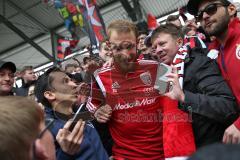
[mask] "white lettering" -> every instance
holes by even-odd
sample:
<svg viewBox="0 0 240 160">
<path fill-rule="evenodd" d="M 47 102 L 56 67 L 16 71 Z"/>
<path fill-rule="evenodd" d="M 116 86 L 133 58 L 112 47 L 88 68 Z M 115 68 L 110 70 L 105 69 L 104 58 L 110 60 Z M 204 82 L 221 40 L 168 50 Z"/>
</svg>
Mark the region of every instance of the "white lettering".
<svg viewBox="0 0 240 160">
<path fill-rule="evenodd" d="M 156 99 L 157 98 L 153 98 L 149 99 L 145 98 L 146 99 L 142 99 L 141 103 L 139 100 L 137 100 L 133 102 L 129 102 L 125 104 L 123 104 L 119 103 L 115 105 L 114 110 L 118 110 L 127 109 L 135 107 L 138 107 L 148 105 L 155 103 Z"/>
</svg>

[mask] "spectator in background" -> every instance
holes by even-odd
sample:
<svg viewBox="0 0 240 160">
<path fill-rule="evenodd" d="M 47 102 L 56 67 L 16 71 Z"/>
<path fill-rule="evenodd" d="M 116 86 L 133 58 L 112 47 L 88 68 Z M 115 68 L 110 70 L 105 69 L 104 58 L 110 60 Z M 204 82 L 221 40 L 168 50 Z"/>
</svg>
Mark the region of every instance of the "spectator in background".
<svg viewBox="0 0 240 160">
<path fill-rule="evenodd" d="M 204 41 L 201 43 L 206 42 L 204 43 L 209 42 L 209 37 L 206 37 L 205 33 L 202 29 L 201 26 L 199 27 L 196 22 L 196 19 L 194 18 L 190 20 L 186 20 L 185 23 L 185 24 L 182 29 L 183 29 L 183 32 L 186 37 L 190 38 L 191 37 L 195 37 L 193 36 L 200 38 L 199 41 Z"/>
<path fill-rule="evenodd" d="M 84 57 L 83 60 L 83 65 L 85 65 L 92 60 L 91 59 L 90 57 Z"/>
<path fill-rule="evenodd" d="M 147 37 L 147 33 L 145 32 L 140 32 L 138 33 L 137 42 L 137 49 L 139 56 L 141 53 L 141 52 L 145 51 L 147 48 L 145 44 L 144 43 L 145 38 Z"/>
<path fill-rule="evenodd" d="M 209 37 L 207 36 L 206 38 L 204 31 L 200 28 L 202 27 L 198 27 L 194 20 L 187 20 L 185 15 L 185 17 L 184 18 L 184 13 L 179 14 L 185 19 L 185 23 L 187 23 L 183 26 L 181 23 L 179 15 L 172 15 L 168 16 L 167 21 L 166 19 L 166 24 L 173 24 L 178 27 L 182 28 L 186 37 L 185 38 L 185 42 L 183 43 L 187 43 L 188 40 L 188 42 L 193 43 L 190 41 L 195 41 L 195 43 L 203 43 L 202 41 L 206 42 L 209 41 Z M 199 44 L 193 44 L 189 46 L 192 47 L 197 45 Z M 204 46 L 204 48 L 206 48 L 204 43 L 199 45 Z M 195 37 L 192 37 L 193 36 Z M 201 39 L 198 39 L 199 38 Z M 190 40 L 191 39 L 193 40 Z"/>
<path fill-rule="evenodd" d="M 16 68 L 15 64 L 11 62 L 7 62 L 0 60 L 0 96 L 14 95 L 13 94 L 13 90 L 12 92 L 13 88 L 14 78 L 14 73 L 16 72 Z"/>
<path fill-rule="evenodd" d="M 166 24 L 171 24 L 169 23 L 176 25 L 178 27 L 182 27 L 181 20 L 180 22 L 179 15 L 169 15 L 166 20 Z"/>
<path fill-rule="evenodd" d="M 138 57 L 139 55 L 138 59 L 143 59 L 147 60 L 145 59 L 150 59 L 150 57 L 149 53 L 151 48 L 149 47 L 145 44 L 145 40 L 147 37 L 148 36 L 146 32 L 140 32 L 137 38 L 137 47 Z"/>
<path fill-rule="evenodd" d="M 21 73 L 22 85 L 20 88 L 16 88 L 15 91 L 16 95 L 19 96 L 27 96 L 28 94 L 29 87 L 35 83 L 37 78 L 35 74 L 32 66 L 26 66 L 22 69 Z"/>
<path fill-rule="evenodd" d="M 188 20 L 185 22 L 184 29 L 186 28 L 189 30 L 185 32 L 185 35 L 188 36 L 196 36 L 197 35 L 197 31 L 198 27 L 195 21 L 195 19 L 191 19 L 193 20 Z"/>
<path fill-rule="evenodd" d="M 65 68 L 65 72 L 71 74 L 76 72 L 76 69 L 78 66 L 79 65 L 70 63 L 66 65 Z"/>
<path fill-rule="evenodd" d="M 78 63 L 77 64 L 75 68 L 75 73 L 83 73 L 82 63 L 75 57 L 73 57 L 72 60 L 76 62 L 74 63 Z M 84 77 L 83 74 L 82 76 Z"/>
<path fill-rule="evenodd" d="M 0 146 L 0 152 L 1 160 L 54 160 L 56 159 L 53 138 L 49 131 L 47 129 L 44 122 L 44 116 L 43 112 L 37 104 L 33 101 L 27 99 L 23 97 L 12 96 L 0 97 L 0 139 L 1 137 Z"/>
<path fill-rule="evenodd" d="M 240 105 L 240 84 L 239 86 L 240 78 L 239 74 L 240 60 L 240 20 L 236 17 L 237 13 L 236 7 L 228 0 L 190 0 L 187 5 L 188 12 L 193 15 L 196 16 L 201 25 L 205 31 L 209 36 L 215 36 L 216 39 L 211 43 L 211 48 L 218 50 L 217 55 L 217 61 L 220 68 L 222 74 L 224 78 L 232 90 L 236 98 L 239 105 Z M 240 143 L 240 117 L 231 126 L 226 129 L 223 139 L 223 142 L 228 143 Z"/>
<path fill-rule="evenodd" d="M 84 78 L 84 82 L 89 83 L 87 84 L 91 84 L 92 83 L 94 79 L 93 75 L 94 71 L 101 67 L 103 65 L 103 61 L 98 57 L 94 56 L 90 57 L 84 57 L 83 59 L 83 63 L 84 65 L 82 66 L 84 70 L 85 74 Z"/>
<path fill-rule="evenodd" d="M 78 84 L 82 82 L 83 82 L 83 78 L 84 74 L 82 72 L 78 73 L 80 72 L 76 72 L 76 70 L 79 66 L 76 64 L 75 64 L 70 63 L 66 65 L 65 68 L 65 73 L 72 79 L 73 79 L 76 84 Z"/>
<path fill-rule="evenodd" d="M 78 66 L 75 68 L 75 72 L 78 73 L 82 73 L 83 72 L 83 68 L 80 66 L 82 65 Z"/>
</svg>

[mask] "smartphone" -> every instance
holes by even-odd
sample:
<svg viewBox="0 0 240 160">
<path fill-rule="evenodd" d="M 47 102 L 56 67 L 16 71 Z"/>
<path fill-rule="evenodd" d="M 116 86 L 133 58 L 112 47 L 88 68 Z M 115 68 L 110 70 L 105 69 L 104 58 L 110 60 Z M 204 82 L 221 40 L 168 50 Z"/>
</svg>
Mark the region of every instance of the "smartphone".
<svg viewBox="0 0 240 160">
<path fill-rule="evenodd" d="M 81 119 L 84 121 L 90 121 L 94 120 L 94 117 L 92 113 L 88 111 L 80 112 L 84 104 L 81 104 L 81 105 L 77 111 L 74 115 L 72 119 L 72 123 L 69 128 L 69 131 L 72 131 L 78 121 Z"/>
<path fill-rule="evenodd" d="M 157 71 L 157 74 L 154 86 L 155 87 L 153 88 L 158 90 L 160 94 L 163 94 L 168 92 L 170 88 L 169 87 L 169 83 L 167 81 L 168 78 L 167 77 L 168 74 L 172 72 L 172 71 L 171 67 L 165 64 L 161 63 L 159 63 Z"/>
</svg>

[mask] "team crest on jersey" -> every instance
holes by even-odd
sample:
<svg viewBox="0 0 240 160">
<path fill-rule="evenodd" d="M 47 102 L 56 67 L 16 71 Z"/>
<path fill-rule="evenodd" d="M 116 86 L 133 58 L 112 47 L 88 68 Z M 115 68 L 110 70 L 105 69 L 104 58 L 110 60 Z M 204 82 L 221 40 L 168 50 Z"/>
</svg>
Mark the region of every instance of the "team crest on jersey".
<svg viewBox="0 0 240 160">
<path fill-rule="evenodd" d="M 145 72 L 141 74 L 140 73 L 140 78 L 145 85 L 151 85 L 152 84 L 152 80 L 150 72 Z"/>
<path fill-rule="evenodd" d="M 117 88 L 118 90 L 120 88 L 120 86 L 118 82 L 114 82 L 112 85 L 112 91 L 113 93 L 117 93 L 118 92 Z"/>
<path fill-rule="evenodd" d="M 237 44 L 236 51 L 236 55 L 237 59 L 239 59 L 240 61 L 240 44 Z"/>
<path fill-rule="evenodd" d="M 119 89 L 120 87 L 121 86 L 117 83 L 119 82 L 114 82 L 112 85 L 112 89 Z"/>
</svg>

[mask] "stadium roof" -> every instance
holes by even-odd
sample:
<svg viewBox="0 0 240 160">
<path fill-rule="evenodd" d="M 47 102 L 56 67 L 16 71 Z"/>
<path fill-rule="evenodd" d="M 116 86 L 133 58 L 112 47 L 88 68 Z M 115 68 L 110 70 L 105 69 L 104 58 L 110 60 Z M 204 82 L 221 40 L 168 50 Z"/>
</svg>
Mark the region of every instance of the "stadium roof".
<svg viewBox="0 0 240 160">
<path fill-rule="evenodd" d="M 54 60 L 55 51 L 51 40 L 54 39 L 56 34 L 64 36 L 70 36 L 69 32 L 64 27 L 63 20 L 55 8 L 44 3 L 43 0 L 0 0 L 0 59 L 2 60 L 14 62 L 19 70 L 26 65 L 31 65 L 36 67 Z M 159 18 L 167 15 L 177 10 L 178 8 L 186 5 L 188 0 L 96 0 L 106 26 L 113 20 L 120 19 L 125 19 L 134 20 L 134 16 L 146 20 L 146 14 L 150 13 Z M 79 45 L 84 46 L 90 43 L 88 37 L 82 33 Z M 137 12 L 133 6 L 137 3 L 141 13 Z"/>
</svg>

